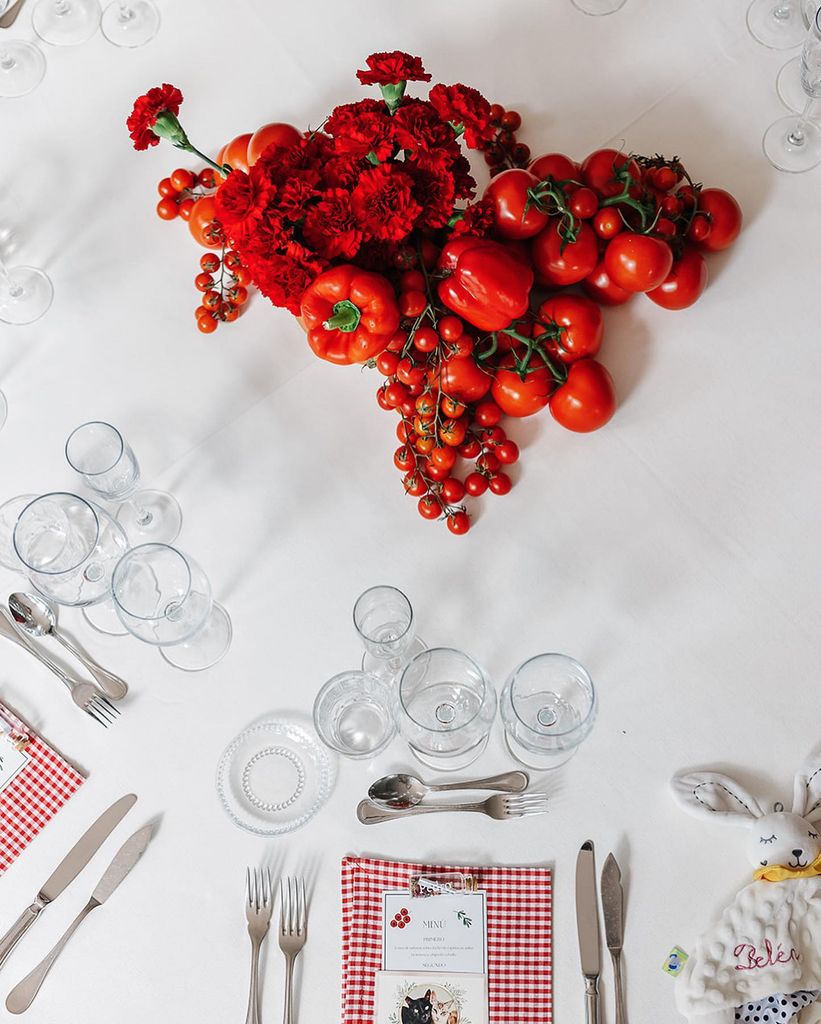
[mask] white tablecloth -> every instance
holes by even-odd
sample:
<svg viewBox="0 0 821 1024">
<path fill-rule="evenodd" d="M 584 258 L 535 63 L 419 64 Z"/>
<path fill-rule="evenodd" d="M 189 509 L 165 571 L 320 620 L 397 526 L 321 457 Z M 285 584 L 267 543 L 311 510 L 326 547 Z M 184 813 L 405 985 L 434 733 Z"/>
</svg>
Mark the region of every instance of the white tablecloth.
<svg viewBox="0 0 821 1024">
<path fill-rule="evenodd" d="M 555 865 L 555 1016 L 578 1021 L 583 1011 L 572 896 L 575 853 L 585 838 L 617 854 L 625 874 L 627 1002 L 633 1020 L 673 1020 L 673 982 L 660 967 L 673 944 L 689 947 L 721 902 L 749 877 L 741 835 L 699 825 L 673 806 L 666 781 L 681 766 L 724 764 L 758 788 L 765 802 L 789 797 L 793 772 L 821 735 L 817 714 L 819 457 L 821 453 L 817 280 L 821 171 L 780 176 L 762 158 L 760 135 L 781 111 L 774 76 L 787 55 L 764 50 L 746 33 L 742 0 L 632 0 L 612 18 L 586 18 L 566 0 L 272 3 L 161 2 L 163 30 L 151 44 L 133 53 L 110 46 L 100 35 L 76 50 L 47 49 L 48 75 L 37 93 L 0 106 L 1 222 L 17 230 L 15 260 L 44 265 L 56 284 L 54 306 L 40 324 L 0 329 L 0 380 L 11 410 L 0 438 L 1 496 L 78 485 L 62 456 L 65 436 L 79 421 L 102 417 L 119 425 L 138 453 L 146 480 L 175 491 L 185 511 L 180 546 L 198 557 L 234 619 L 234 644 L 223 664 L 199 676 L 176 672 L 137 640 L 99 638 L 70 610 L 61 619 L 134 686 L 120 722 L 106 733 L 71 707 L 58 684 L 7 643 L 1 648 L 0 693 L 91 775 L 83 789 L 0 881 L 0 932 L 5 930 L 88 823 L 116 796 L 134 790 L 140 801 L 94 863 L 43 918 L 1 972 L 1 997 L 43 955 L 84 902 L 119 842 L 149 818 L 158 820 L 156 839 L 123 888 L 77 934 L 28 1015 L 33 1024 L 241 1020 L 248 986 L 242 881 L 247 863 L 307 873 L 313 887 L 310 939 L 298 973 L 302 1024 L 338 1020 L 339 860 L 345 854 Z M 393 420 L 375 404 L 376 376 L 318 363 L 293 319 L 258 299 L 240 322 L 205 338 L 194 329 L 196 251 L 183 225 L 155 218 L 156 181 L 186 161 L 165 144 L 145 155 L 132 152 L 123 123 L 136 94 L 167 80 L 185 92 L 183 120 L 194 141 L 211 150 L 272 118 L 317 125 L 333 103 L 364 96 L 353 75 L 369 51 L 398 48 L 421 54 L 435 81 L 463 81 L 524 114 L 523 140 L 537 151 L 564 150 L 577 157 L 613 139 L 640 152 L 679 153 L 698 180 L 732 189 L 745 208 L 746 230 L 733 252 L 710 259 L 712 285 L 693 310 L 669 313 L 642 299 L 607 313 L 604 359 L 617 381 L 622 407 L 608 428 L 587 437 L 562 431 L 547 414 L 509 428 L 524 451 L 511 496 L 483 499 L 471 534 L 460 539 L 418 517 L 392 466 Z M 213 779 L 221 749 L 246 723 L 268 710 L 308 712 L 320 683 L 360 657 L 349 614 L 357 593 L 376 582 L 394 582 L 411 596 L 425 640 L 464 648 L 485 664 L 499 687 L 512 666 L 537 651 L 567 651 L 587 665 L 600 690 L 600 720 L 577 757 L 541 783 L 553 795 L 550 815 L 516 823 L 430 817 L 366 830 L 354 818 L 355 803 L 377 774 L 410 762 L 399 740 L 373 764 L 343 763 L 333 800 L 310 825 L 286 840 L 265 843 L 233 827 L 218 805 Z M 283 962 L 272 940 L 265 954 L 264 1021 L 281 1014 Z M 480 773 L 507 766 L 498 725 Z M 612 979 L 606 964 L 602 984 L 612 1022 Z M 28 7 L 14 34 L 31 34 Z M 4 571 L 0 593 L 20 582 Z"/>
</svg>

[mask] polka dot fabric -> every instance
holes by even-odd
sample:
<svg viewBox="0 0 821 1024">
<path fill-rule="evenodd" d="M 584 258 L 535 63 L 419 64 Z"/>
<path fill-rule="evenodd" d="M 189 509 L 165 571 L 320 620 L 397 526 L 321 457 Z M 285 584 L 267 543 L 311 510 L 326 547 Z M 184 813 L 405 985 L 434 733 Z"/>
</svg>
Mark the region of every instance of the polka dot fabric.
<svg viewBox="0 0 821 1024">
<path fill-rule="evenodd" d="M 736 1024 L 788 1024 L 801 1010 L 817 1001 L 821 994 L 821 990 L 815 991 L 800 991 L 789 994 L 777 994 L 756 1002 L 752 1002 L 737 1008 L 735 1012 L 735 1018 Z"/>
</svg>

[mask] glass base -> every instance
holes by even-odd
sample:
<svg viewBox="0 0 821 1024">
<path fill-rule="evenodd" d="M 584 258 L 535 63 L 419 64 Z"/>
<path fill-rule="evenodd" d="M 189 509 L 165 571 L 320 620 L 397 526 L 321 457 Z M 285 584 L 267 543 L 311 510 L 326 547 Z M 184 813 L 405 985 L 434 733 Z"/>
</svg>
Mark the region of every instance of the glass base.
<svg viewBox="0 0 821 1024">
<path fill-rule="evenodd" d="M 413 641 L 408 651 L 401 660 L 396 661 L 380 659 L 366 651 L 363 657 L 361 666 L 363 671 L 375 676 L 384 682 L 395 682 L 411 658 L 427 649 L 427 645 L 422 638 L 417 636 Z"/>
<path fill-rule="evenodd" d="M 457 755 L 447 756 L 432 754 L 428 752 L 420 751 L 409 745 L 410 750 L 415 759 L 425 766 L 436 772 L 445 772 L 460 771 L 470 766 L 480 757 L 486 748 L 488 741 L 487 735 L 479 743 L 468 750 Z"/>
<path fill-rule="evenodd" d="M 13 40 L 0 45 L 0 98 L 16 98 L 26 95 L 35 89 L 43 79 L 46 69 L 46 59 L 38 47 L 31 43 L 20 40 Z"/>
<path fill-rule="evenodd" d="M 752 36 L 761 44 L 772 49 L 786 49 L 801 45 L 806 35 L 806 27 L 798 3 L 793 0 L 753 0 L 747 11 L 747 26 Z"/>
<path fill-rule="evenodd" d="M 551 770 L 565 764 L 575 753 L 577 748 L 547 752 L 535 752 L 517 743 L 505 730 L 505 744 L 510 754 L 521 764 L 532 769 L 543 771 Z"/>
<path fill-rule="evenodd" d="M 96 32 L 100 22 L 102 12 L 99 0 L 39 0 L 33 10 L 32 23 L 37 35 L 47 43 L 57 46 L 72 46 L 84 43 Z"/>
<path fill-rule="evenodd" d="M 101 29 L 107 40 L 115 45 L 132 48 L 141 46 L 150 41 L 158 32 L 160 25 L 160 12 L 151 0 L 135 0 L 122 4 L 118 0 L 113 0 L 102 13 Z"/>
<path fill-rule="evenodd" d="M 602 16 L 612 14 L 622 8 L 627 0 L 572 0 L 573 5 L 579 10 L 587 15 L 596 16 Z"/>
<path fill-rule="evenodd" d="M 801 84 L 801 57 L 796 57 L 783 66 L 778 75 L 776 85 L 778 96 L 788 109 L 797 113 L 802 113 L 807 100 L 807 96 Z"/>
<path fill-rule="evenodd" d="M 113 602 L 110 598 L 99 603 L 83 607 L 83 616 L 87 623 L 96 631 L 111 636 L 124 636 L 128 634 L 117 614 Z"/>
<path fill-rule="evenodd" d="M 778 120 L 768 128 L 763 138 L 763 146 L 764 152 L 771 164 L 779 170 L 792 173 L 801 173 L 807 171 L 821 163 L 821 128 L 812 122 L 804 120 L 797 116 L 790 116 Z M 800 124 L 801 132 L 795 135 Z"/>
<path fill-rule="evenodd" d="M 182 523 L 182 514 L 179 504 L 172 495 L 161 490 L 139 490 L 120 506 L 116 513 L 116 519 L 125 531 L 132 546 L 144 543 L 159 543 L 172 544 L 179 534 Z"/>
<path fill-rule="evenodd" d="M 21 266 L 7 270 L 7 277 L 0 277 L 0 322 L 16 325 L 24 325 L 34 322 L 43 316 L 50 307 L 53 297 L 53 284 L 43 270 L 26 266 Z"/>
<path fill-rule="evenodd" d="M 185 671 L 201 671 L 216 665 L 224 656 L 230 647 L 232 636 L 232 627 L 231 620 L 226 610 L 215 602 L 210 616 L 206 623 L 189 639 L 178 644 L 158 648 L 162 656 L 170 665 Z"/>
</svg>

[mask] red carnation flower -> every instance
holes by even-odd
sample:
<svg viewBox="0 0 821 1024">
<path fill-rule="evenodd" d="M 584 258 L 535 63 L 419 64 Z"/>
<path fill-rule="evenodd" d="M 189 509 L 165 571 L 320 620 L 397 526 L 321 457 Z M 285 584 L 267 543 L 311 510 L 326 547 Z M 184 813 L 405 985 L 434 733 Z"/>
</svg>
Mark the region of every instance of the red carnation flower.
<svg viewBox="0 0 821 1024">
<path fill-rule="evenodd" d="M 230 238 L 238 244 L 253 231 L 262 217 L 275 187 L 253 167 L 249 174 L 235 168 L 229 175 L 227 179 L 220 187 L 215 196 L 217 216 Z"/>
<path fill-rule="evenodd" d="M 306 215 L 302 230 L 305 240 L 325 259 L 340 257 L 351 259 L 356 255 L 362 240 L 362 231 L 358 228 L 351 206 L 350 195 L 345 189 L 335 188 L 325 192 L 318 203 L 310 207 Z"/>
<path fill-rule="evenodd" d="M 263 260 L 248 260 L 248 268 L 254 282 L 260 290 L 274 305 L 286 308 L 295 315 L 299 316 L 301 296 L 318 274 L 295 260 L 284 255 L 273 255 Z"/>
<path fill-rule="evenodd" d="M 413 181 L 398 165 L 388 163 L 364 171 L 351 197 L 353 211 L 364 234 L 371 238 L 392 241 L 399 241 L 409 234 L 421 209 L 412 194 Z"/>
<path fill-rule="evenodd" d="M 304 217 L 306 205 L 317 194 L 313 183 L 303 178 L 296 177 L 289 180 L 281 189 L 276 205 L 277 210 L 289 220 L 298 221 Z"/>
<path fill-rule="evenodd" d="M 331 187 L 351 190 L 358 181 L 362 168 L 361 159 L 345 155 L 331 160 L 326 163 L 324 169 L 324 180 Z"/>
<path fill-rule="evenodd" d="M 430 81 L 432 76 L 425 72 L 421 58 L 399 51 L 373 53 L 365 59 L 368 70 L 358 70 L 356 74 L 361 84 L 366 85 L 393 85 L 409 81 Z"/>
<path fill-rule="evenodd" d="M 458 146 L 447 123 L 443 121 L 430 103 L 420 100 L 409 100 L 397 109 L 390 122 L 397 145 L 408 152 L 421 162 L 438 165 L 458 155 Z"/>
<path fill-rule="evenodd" d="M 476 182 L 471 173 L 470 168 L 470 164 L 466 157 L 460 153 L 451 164 L 449 169 L 454 181 L 455 197 L 458 199 L 467 199 L 472 198 L 475 192 Z"/>
<path fill-rule="evenodd" d="M 450 122 L 459 134 L 464 134 L 465 141 L 469 148 L 477 149 L 493 139 L 495 133 L 490 124 L 490 103 L 475 89 L 459 84 L 448 86 L 437 84 L 430 90 L 429 99 L 443 120 Z"/>
<path fill-rule="evenodd" d="M 160 136 L 153 130 L 159 115 L 169 112 L 175 120 L 184 97 L 179 89 L 169 84 L 164 84 L 160 87 L 154 87 L 136 100 L 131 114 L 126 122 L 135 150 L 145 150 L 160 143 Z"/>
<path fill-rule="evenodd" d="M 453 214 L 454 194 L 454 180 L 446 171 L 411 165 L 409 169 L 414 181 L 413 197 L 420 203 L 422 210 L 417 222 L 422 226 L 432 228 L 445 227 Z"/>
<path fill-rule="evenodd" d="M 391 120 L 384 103 L 374 100 L 367 99 L 360 102 L 337 106 L 326 121 L 326 131 L 333 137 L 335 149 L 338 153 L 363 158 L 373 153 L 379 161 L 388 159 L 392 156 L 394 147 Z"/>
<path fill-rule="evenodd" d="M 460 211 L 461 216 L 454 226 L 453 235 L 466 235 L 474 237 L 486 237 L 491 231 L 495 222 L 493 201 L 489 199 L 482 199 Z"/>
</svg>

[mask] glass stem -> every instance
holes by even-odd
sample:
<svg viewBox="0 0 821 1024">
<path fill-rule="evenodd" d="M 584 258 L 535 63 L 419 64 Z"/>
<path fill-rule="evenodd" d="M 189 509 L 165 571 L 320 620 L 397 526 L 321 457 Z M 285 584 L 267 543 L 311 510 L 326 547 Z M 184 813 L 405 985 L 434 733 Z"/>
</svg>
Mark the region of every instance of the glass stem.
<svg viewBox="0 0 821 1024">
<path fill-rule="evenodd" d="M 70 6 L 67 0 L 55 0 L 55 5 L 58 15 L 64 15 L 70 13 Z"/>
<path fill-rule="evenodd" d="M 15 299 L 20 297 L 24 293 L 24 289 L 17 283 L 13 279 L 9 273 L 4 261 L 0 257 L 0 281 L 6 288 L 9 296 Z"/>
<path fill-rule="evenodd" d="M 137 524 L 141 527 L 148 527 L 153 521 L 153 513 L 139 504 L 132 501 L 131 504 L 134 510 Z"/>
<path fill-rule="evenodd" d="M 778 3 L 773 10 L 773 17 L 778 20 L 788 20 L 792 15 L 792 3 L 787 2 L 787 3 Z"/>
<path fill-rule="evenodd" d="M 0 70 L 7 72 L 13 70 L 16 65 L 16 61 L 12 55 L 5 51 L 0 50 Z"/>
<path fill-rule="evenodd" d="M 808 97 L 803 110 L 799 116 L 798 120 L 788 134 L 787 139 L 788 143 L 793 146 L 803 146 L 806 140 L 806 134 L 805 129 L 810 119 L 810 112 L 815 101 L 813 97 Z"/>
<path fill-rule="evenodd" d="M 119 17 L 121 21 L 130 21 L 134 16 L 134 12 L 130 6 L 128 0 L 119 0 Z"/>
</svg>

